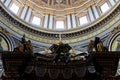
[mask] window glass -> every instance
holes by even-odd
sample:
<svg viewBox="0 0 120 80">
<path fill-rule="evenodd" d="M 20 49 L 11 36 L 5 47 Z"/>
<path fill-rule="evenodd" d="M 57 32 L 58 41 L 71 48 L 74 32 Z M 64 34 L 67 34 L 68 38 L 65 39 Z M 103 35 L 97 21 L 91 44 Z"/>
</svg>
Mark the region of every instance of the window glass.
<svg viewBox="0 0 120 80">
<path fill-rule="evenodd" d="M 80 25 L 84 25 L 88 23 L 87 17 L 85 16 L 84 16 L 80 18 L 79 17 Z"/>
<path fill-rule="evenodd" d="M 15 14 L 17 14 L 19 9 L 19 7 L 15 4 L 13 3 L 10 8 L 11 11 Z"/>
<path fill-rule="evenodd" d="M 1 2 L 4 2 L 4 0 L 1 0 Z"/>
<path fill-rule="evenodd" d="M 64 21 L 56 21 L 56 29 L 64 29 Z"/>
<path fill-rule="evenodd" d="M 32 20 L 32 24 L 39 25 L 40 25 L 41 19 L 35 16 L 34 16 Z"/>
<path fill-rule="evenodd" d="M 107 3 L 105 3 L 100 7 L 102 12 L 104 13 L 108 11 L 110 8 Z"/>
</svg>

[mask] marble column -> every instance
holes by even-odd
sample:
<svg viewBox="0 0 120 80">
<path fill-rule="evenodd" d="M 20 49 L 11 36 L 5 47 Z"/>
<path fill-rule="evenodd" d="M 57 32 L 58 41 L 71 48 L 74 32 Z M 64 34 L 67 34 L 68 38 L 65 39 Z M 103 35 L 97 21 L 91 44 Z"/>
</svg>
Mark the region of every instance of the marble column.
<svg viewBox="0 0 120 80">
<path fill-rule="evenodd" d="M 29 22 L 31 16 L 32 10 L 29 6 L 27 14 L 25 17 L 25 21 L 28 22 Z"/>
<path fill-rule="evenodd" d="M 20 16 L 20 18 L 24 20 L 27 14 L 28 10 L 28 6 L 25 5 L 23 8 L 23 11 L 20 12 L 22 12 Z"/>
<path fill-rule="evenodd" d="M 67 17 L 67 27 L 69 30 L 72 26 L 71 25 L 70 17 L 70 14 L 68 14 Z"/>
</svg>

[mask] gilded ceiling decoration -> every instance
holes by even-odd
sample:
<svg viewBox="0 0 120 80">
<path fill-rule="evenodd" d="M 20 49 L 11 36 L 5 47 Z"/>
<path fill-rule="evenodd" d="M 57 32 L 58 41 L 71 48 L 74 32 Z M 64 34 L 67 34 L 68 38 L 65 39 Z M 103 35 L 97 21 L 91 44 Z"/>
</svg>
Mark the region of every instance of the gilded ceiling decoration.
<svg viewBox="0 0 120 80">
<path fill-rule="evenodd" d="M 83 7 L 86 8 L 90 5 L 94 5 L 92 4 L 97 3 L 100 1 L 98 0 L 93 1 L 95 0 L 19 0 L 19 2 L 20 2 L 27 5 L 31 6 L 32 8 L 36 8 L 34 7 L 38 8 L 38 7 L 42 9 L 57 10 L 57 11 L 61 10 L 59 11 L 64 10 L 70 9 L 69 10 L 74 8 L 78 8 L 84 5 L 86 6 Z M 87 5 L 84 4 L 89 4 Z"/>
</svg>

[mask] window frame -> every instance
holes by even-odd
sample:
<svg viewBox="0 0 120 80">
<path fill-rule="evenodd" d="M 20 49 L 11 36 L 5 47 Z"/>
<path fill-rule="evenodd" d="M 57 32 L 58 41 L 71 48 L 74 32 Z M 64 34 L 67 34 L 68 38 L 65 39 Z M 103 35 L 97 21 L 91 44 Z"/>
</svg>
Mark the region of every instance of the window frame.
<svg viewBox="0 0 120 80">
<path fill-rule="evenodd" d="M 63 20 L 56 20 L 55 25 L 55 30 L 65 30 L 65 21 Z M 61 27 L 57 28 L 57 22 L 63 22 L 62 25 L 63 23 L 63 28 L 59 28 Z"/>
<path fill-rule="evenodd" d="M 41 21 L 42 21 L 40 17 L 33 15 L 31 18 L 31 19 L 30 23 L 34 26 L 37 27 L 41 26 Z M 40 19 L 39 24 L 34 23 L 34 18 L 36 18 Z"/>
<path fill-rule="evenodd" d="M 100 7 L 101 12 L 103 14 L 109 11 L 110 7 L 109 4 L 107 2 L 103 3 Z M 108 4 L 105 6 L 105 4 Z M 107 7 L 108 9 L 105 8 Z M 105 7 L 103 7 L 104 5 Z M 102 7 L 103 7 L 103 8 Z M 104 9 L 104 10 L 103 9 Z M 106 10 L 105 9 L 106 9 Z"/>
<path fill-rule="evenodd" d="M 87 15 L 86 15 L 79 17 L 78 21 L 79 19 L 79 25 L 82 26 L 87 25 L 89 22 Z M 80 19 L 84 17 L 86 17 L 86 21 L 88 22 L 84 23 L 84 21 L 81 25 L 81 20 Z"/>
<path fill-rule="evenodd" d="M 18 15 L 20 9 L 20 5 L 19 7 L 16 3 L 11 3 L 11 5 L 9 7 L 10 12 L 11 12 L 16 15 Z M 16 13 L 16 9 L 14 13 L 14 9 L 15 5 L 18 9 Z M 13 10 L 12 8 L 13 5 Z"/>
</svg>

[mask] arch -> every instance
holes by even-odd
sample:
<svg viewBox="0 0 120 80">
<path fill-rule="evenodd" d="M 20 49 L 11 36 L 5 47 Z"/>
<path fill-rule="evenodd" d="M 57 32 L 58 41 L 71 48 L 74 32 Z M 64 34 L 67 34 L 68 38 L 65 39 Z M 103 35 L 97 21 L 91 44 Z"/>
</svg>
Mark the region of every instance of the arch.
<svg viewBox="0 0 120 80">
<path fill-rule="evenodd" d="M 1 42 L 4 44 L 1 44 L 3 48 L 4 51 L 13 51 L 14 47 L 14 42 L 12 38 L 9 34 L 3 33 L 5 32 L 0 31 L 0 37 L 1 37 L 3 41 Z"/>
<path fill-rule="evenodd" d="M 118 51 L 117 48 L 119 44 L 118 43 L 119 39 L 120 41 L 120 30 L 116 30 L 116 31 L 109 35 L 109 39 L 106 41 L 108 41 L 107 45 L 109 46 L 108 49 L 109 47 L 109 51 Z"/>
</svg>

